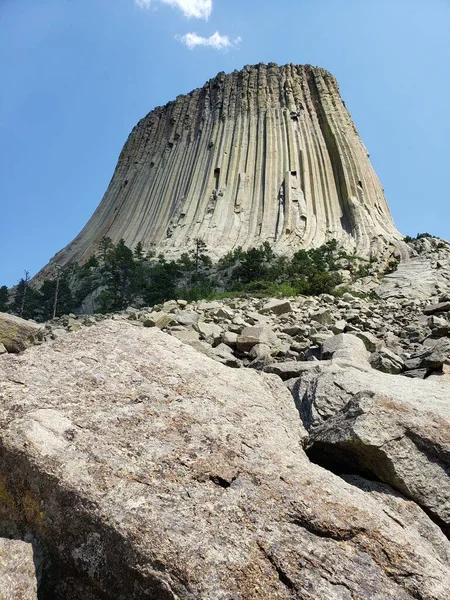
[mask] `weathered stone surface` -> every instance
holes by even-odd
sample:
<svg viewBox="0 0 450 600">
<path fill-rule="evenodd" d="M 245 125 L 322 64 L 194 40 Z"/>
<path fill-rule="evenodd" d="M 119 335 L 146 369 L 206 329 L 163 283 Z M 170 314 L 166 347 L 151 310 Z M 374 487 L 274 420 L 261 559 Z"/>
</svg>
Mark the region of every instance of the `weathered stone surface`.
<svg viewBox="0 0 450 600">
<path fill-rule="evenodd" d="M 276 336 L 272 330 L 266 327 L 258 326 L 251 326 L 243 329 L 241 333 L 237 338 L 236 344 L 238 349 L 242 351 L 249 351 L 255 344 L 262 343 L 272 346 L 276 344 L 277 340 Z"/>
<path fill-rule="evenodd" d="M 439 369 L 445 364 L 450 365 L 450 339 L 446 338 L 441 338 L 435 341 L 430 340 L 430 345 L 428 346 L 420 357 L 420 366 L 425 368 L 434 369 Z"/>
<path fill-rule="evenodd" d="M 386 348 L 382 348 L 371 355 L 370 359 L 370 363 L 372 367 L 383 372 L 393 374 L 397 374 L 402 372 L 405 368 L 405 364 L 402 358 L 393 352 Z"/>
<path fill-rule="evenodd" d="M 144 327 L 156 327 L 162 329 L 176 323 L 176 321 L 173 315 L 162 311 L 158 311 L 152 313 L 148 315 L 143 319 L 143 323 Z"/>
<path fill-rule="evenodd" d="M 0 356 L 0 471 L 3 501 L 0 505 L 0 528 L 35 532 L 42 542 L 45 558 L 45 593 L 57 600 L 81 599 L 124 600 L 262 600 L 322 599 L 351 600 L 447 600 L 450 593 L 450 542 L 418 506 L 387 487 L 353 477 L 347 481 L 309 462 L 301 446 L 306 437 L 289 393 L 278 378 L 245 370 L 234 371 L 211 361 L 155 328 L 137 327 L 125 320 L 105 321 L 23 353 Z"/>
<path fill-rule="evenodd" d="M 332 311 L 328 309 L 324 309 L 324 310 L 319 311 L 311 315 L 311 319 L 318 322 L 322 324 L 331 324 L 333 321 L 333 316 Z"/>
<path fill-rule="evenodd" d="M 175 318 L 178 323 L 182 325 L 194 325 L 198 322 L 199 317 L 198 313 L 193 312 L 189 311 L 180 311 L 182 312 L 175 314 Z"/>
<path fill-rule="evenodd" d="M 370 332 L 363 331 L 365 332 L 358 332 L 354 335 L 362 340 L 366 348 L 369 352 L 373 352 L 379 349 L 381 345 L 380 341 L 375 335 Z"/>
<path fill-rule="evenodd" d="M 328 361 L 322 361 L 320 364 L 316 361 L 307 362 L 309 361 L 289 361 L 285 362 L 279 362 L 265 366 L 263 370 L 267 373 L 277 374 L 283 381 L 300 377 L 304 372 L 313 370 L 317 368 L 322 368 L 323 365 L 331 363 Z"/>
<path fill-rule="evenodd" d="M 0 342 L 5 347 L 8 352 L 15 353 L 23 351 L 37 340 L 41 332 L 41 327 L 35 323 L 7 313 L 0 313 Z"/>
<path fill-rule="evenodd" d="M 277 315 L 286 314 L 292 312 L 292 306 L 290 301 L 285 299 L 284 300 L 276 299 L 271 299 L 261 308 L 259 312 L 263 314 L 272 313 Z"/>
<path fill-rule="evenodd" d="M 212 344 L 218 342 L 221 338 L 223 331 L 220 326 L 213 323 L 206 323 L 201 321 L 197 323 L 195 327 L 200 334 L 208 341 Z"/>
<path fill-rule="evenodd" d="M 339 362 L 341 365 L 356 366 L 366 369 L 368 368 L 368 353 L 362 340 L 353 335 L 342 333 L 335 336 L 330 337 L 324 341 L 321 347 L 321 359 L 328 359 L 332 358 L 335 363 Z"/>
<path fill-rule="evenodd" d="M 423 507 L 440 523 L 446 534 L 450 534 L 450 405 L 449 400 L 450 384 L 446 384 L 438 397 L 431 386 L 429 401 L 426 406 L 419 402 L 409 389 L 405 389 L 403 400 L 387 395 L 382 395 L 367 391 L 356 394 L 342 409 L 313 431 L 308 444 L 316 456 L 319 452 L 324 460 L 328 459 L 344 465 L 353 472 L 364 471 L 374 474 L 383 481 L 390 484 Z M 431 383 L 418 381 L 426 386 Z"/>
<path fill-rule="evenodd" d="M 37 582 L 34 562 L 32 544 L 20 541 L 0 538 L 0 600 L 37 600 Z"/>
<path fill-rule="evenodd" d="M 447 302 L 443 302 L 426 306 L 423 311 L 425 315 L 431 315 L 438 314 L 444 312 L 450 312 L 450 301 L 445 301 Z"/>
<path fill-rule="evenodd" d="M 340 95 L 337 81 L 322 68 L 289 64 L 281 67 L 272 63 L 244 67 L 242 71 L 229 74 L 220 73 L 203 87 L 153 110 L 134 128 L 121 153 L 113 178 L 99 207 L 78 237 L 54 258 L 53 264 L 83 261 L 96 251 L 102 237 L 109 236 L 116 244 L 122 237 L 130 248 L 142 241 L 145 249 L 155 248 L 169 256 L 178 256 L 195 247 L 195 239 L 201 238 L 217 258 L 238 245 L 248 248 L 268 240 L 278 252 L 291 252 L 301 247 L 318 246 L 331 239 L 337 239 L 362 257 L 380 249 L 388 241 L 407 248 L 393 224 L 382 188 Z M 265 127 L 254 127 L 255 120 L 264 120 Z"/>
</svg>

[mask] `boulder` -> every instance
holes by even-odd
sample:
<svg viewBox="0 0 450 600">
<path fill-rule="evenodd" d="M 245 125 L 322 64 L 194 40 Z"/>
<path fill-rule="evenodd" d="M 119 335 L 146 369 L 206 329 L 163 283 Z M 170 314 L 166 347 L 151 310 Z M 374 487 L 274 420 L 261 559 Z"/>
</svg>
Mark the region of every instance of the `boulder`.
<svg viewBox="0 0 450 600">
<path fill-rule="evenodd" d="M 144 327 L 156 327 L 160 329 L 163 329 L 171 325 L 176 323 L 176 321 L 173 314 L 161 311 L 156 311 L 144 316 L 142 319 Z"/>
<path fill-rule="evenodd" d="M 232 600 L 290 600 L 294 598 L 354 600 L 448 600 L 450 592 L 450 542 L 423 510 L 388 486 L 357 477 L 342 478 L 309 461 L 302 447 L 307 438 L 288 390 L 278 378 L 247 369 L 233 370 L 214 362 L 156 328 L 134 327 L 130 322 L 104 320 L 96 326 L 31 349 L 24 354 L 0 356 L 0 477 L 1 481 L 0 528 L 31 531 L 42 543 L 44 575 L 40 597 L 58 600 L 141 600 L 148 597 L 160 600 Z M 357 378 L 368 374 L 355 370 Z"/>
<path fill-rule="evenodd" d="M 36 573 L 33 556 L 33 549 L 31 544 L 19 540 L 15 540 L 0 538 L 0 600 L 37 600 L 37 582 Z"/>
<path fill-rule="evenodd" d="M 342 333 L 335 336 L 330 337 L 322 343 L 320 355 L 322 359 L 333 359 L 334 362 L 338 362 L 343 366 L 357 366 L 364 369 L 368 369 L 368 353 L 362 340 L 351 334 Z"/>
<path fill-rule="evenodd" d="M 277 337 L 271 329 L 265 326 L 251 326 L 249 327 L 245 327 L 237 338 L 236 342 L 238 350 L 245 352 L 249 351 L 253 346 L 259 343 L 263 343 L 272 347 L 278 342 Z"/>
<path fill-rule="evenodd" d="M 368 390 L 355 394 L 343 408 L 312 432 L 308 444 L 312 457 L 315 461 L 319 455 L 324 464 L 332 461 L 348 472 L 358 472 L 373 476 L 390 485 L 423 507 L 440 525 L 446 535 L 450 534 L 450 418 L 450 406 L 448 400 L 450 392 L 450 383 L 438 395 L 430 390 L 430 399 L 425 406 L 415 398 L 413 385 L 406 389 L 402 400 Z M 430 382 L 416 381 L 427 386 Z"/>
<path fill-rule="evenodd" d="M 0 313 L 0 341 L 9 353 L 17 353 L 23 351 L 38 340 L 42 334 L 42 328 L 38 324 L 7 313 Z"/>
<path fill-rule="evenodd" d="M 402 358 L 387 348 L 382 348 L 370 356 L 370 363 L 373 368 L 385 373 L 398 374 L 404 371 L 405 367 L 405 363 Z"/>
<path fill-rule="evenodd" d="M 329 309 L 326 309 L 316 312 L 311 315 L 311 319 L 322 324 L 327 325 L 332 324 L 334 319 L 333 318 L 333 314 L 331 310 Z"/>
<path fill-rule="evenodd" d="M 268 365 L 263 368 L 264 372 L 277 375 L 284 381 L 299 377 L 304 373 L 318 368 L 318 361 L 287 361 L 285 362 L 279 362 Z M 331 361 L 324 361 L 319 365 L 328 364 Z"/>
<path fill-rule="evenodd" d="M 196 330 L 200 333 L 202 337 L 212 345 L 216 344 L 220 341 L 222 336 L 223 330 L 220 326 L 213 323 L 207 323 L 200 320 L 195 326 Z"/>
<path fill-rule="evenodd" d="M 425 307 L 423 311 L 425 315 L 431 315 L 438 314 L 444 312 L 450 312 L 450 301 L 447 301 L 438 303 L 434 304 L 431 304 Z"/>
<path fill-rule="evenodd" d="M 237 340 L 238 334 L 230 331 L 226 331 L 223 335 L 222 339 L 223 343 L 231 347 L 231 348 L 235 348 Z"/>
<path fill-rule="evenodd" d="M 355 333 L 356 337 L 362 340 L 366 348 L 370 352 L 374 352 L 380 348 L 382 344 L 380 340 L 373 334 L 369 332 L 365 331 Z"/>
<path fill-rule="evenodd" d="M 436 340 L 429 340 L 429 344 L 420 356 L 420 367 L 434 370 L 441 369 L 444 364 L 450 365 L 450 339 L 446 338 L 440 338 Z"/>
<path fill-rule="evenodd" d="M 182 311 L 175 314 L 175 316 L 176 322 L 182 325 L 188 326 L 195 325 L 198 321 L 199 317 L 198 313 L 194 312 L 186 311 Z"/>
<path fill-rule="evenodd" d="M 262 314 L 268 314 L 270 313 L 275 315 L 279 315 L 286 314 L 292 312 L 292 306 L 290 301 L 285 299 L 284 300 L 276 299 L 271 299 L 258 311 Z"/>
</svg>

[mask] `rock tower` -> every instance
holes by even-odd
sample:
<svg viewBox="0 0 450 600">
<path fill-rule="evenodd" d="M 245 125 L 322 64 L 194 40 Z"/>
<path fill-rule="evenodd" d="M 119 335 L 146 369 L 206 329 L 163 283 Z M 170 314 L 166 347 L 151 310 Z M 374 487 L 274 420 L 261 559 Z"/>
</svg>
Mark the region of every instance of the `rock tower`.
<svg viewBox="0 0 450 600">
<path fill-rule="evenodd" d="M 246 67 L 230 74 L 220 73 L 200 88 L 152 111 L 135 126 L 122 150 L 114 174 L 102 201 L 82 232 L 53 259 L 53 263 L 82 262 L 95 252 L 101 239 L 106 235 L 116 242 L 122 237 L 131 248 L 141 241 L 145 247 L 174 257 L 186 251 L 198 237 L 206 243 L 211 254 L 217 258 L 239 245 L 246 248 L 268 241 L 276 251 L 289 254 L 298 249 L 318 246 L 335 237 L 348 249 L 366 257 L 402 239 L 393 223 L 382 187 L 370 163 L 368 153 L 341 98 L 336 78 L 322 68 L 289 64 L 281 67 L 272 63 Z"/>
</svg>

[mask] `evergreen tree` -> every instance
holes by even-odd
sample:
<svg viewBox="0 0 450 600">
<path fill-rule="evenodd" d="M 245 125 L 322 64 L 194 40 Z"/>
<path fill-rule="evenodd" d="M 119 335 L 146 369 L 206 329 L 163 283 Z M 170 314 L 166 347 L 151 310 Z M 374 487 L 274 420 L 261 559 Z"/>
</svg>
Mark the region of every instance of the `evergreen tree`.
<svg viewBox="0 0 450 600">
<path fill-rule="evenodd" d="M 133 259 L 133 253 L 131 249 L 126 246 L 122 238 L 117 245 L 112 247 L 105 255 L 104 259 L 103 274 L 103 282 L 106 288 L 100 295 L 100 305 L 102 312 L 122 310 L 128 306 L 132 300 L 137 288 L 137 275 L 136 264 Z"/>
<path fill-rule="evenodd" d="M 145 255 L 143 248 L 142 242 L 138 242 L 135 247 L 133 255 L 136 260 L 141 261 L 144 259 Z"/>
<path fill-rule="evenodd" d="M 34 319 L 36 316 L 36 311 L 38 310 L 40 301 L 40 295 L 30 284 L 30 277 L 28 271 L 24 271 L 24 278 L 21 278 L 16 288 L 12 305 L 11 307 L 14 313 L 25 319 Z"/>
<path fill-rule="evenodd" d="M 103 263 L 103 265 L 106 261 L 107 255 L 113 250 L 114 246 L 111 238 L 106 236 L 101 239 L 99 246 L 100 256 L 100 257 Z"/>
<path fill-rule="evenodd" d="M 145 295 L 145 300 L 150 306 L 156 304 L 175 298 L 177 294 L 177 283 L 182 273 L 178 264 L 173 261 L 168 262 L 164 259 L 157 262 L 150 271 L 150 283 L 147 288 Z"/>
<path fill-rule="evenodd" d="M 42 285 L 39 291 L 40 295 L 40 302 L 38 319 L 44 321 L 72 312 L 74 308 L 74 303 L 68 279 L 68 275 L 67 271 L 61 271 L 54 280 L 45 280 Z"/>
<path fill-rule="evenodd" d="M 9 300 L 9 295 L 7 286 L 1 286 L 0 289 L 0 312 L 5 312 L 8 310 Z"/>
</svg>

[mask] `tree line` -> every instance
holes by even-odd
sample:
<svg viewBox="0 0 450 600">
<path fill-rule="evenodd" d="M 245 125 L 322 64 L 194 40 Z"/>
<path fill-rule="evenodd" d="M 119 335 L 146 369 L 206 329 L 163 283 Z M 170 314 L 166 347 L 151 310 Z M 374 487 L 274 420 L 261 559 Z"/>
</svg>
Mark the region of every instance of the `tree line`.
<svg viewBox="0 0 450 600">
<path fill-rule="evenodd" d="M 319 248 L 298 251 L 291 257 L 276 254 L 268 242 L 246 250 L 239 247 L 229 252 L 213 265 L 204 242 L 197 238 L 191 250 L 182 254 L 177 260 L 168 260 L 161 254 L 157 255 L 152 251 L 146 251 L 140 241 L 133 249 L 128 247 L 122 239 L 115 245 L 109 237 L 101 239 L 97 253 L 82 265 L 73 264 L 57 270 L 54 279 L 47 279 L 38 287 L 31 282 L 27 271 L 12 292 L 6 286 L 0 287 L 0 311 L 8 311 L 23 317 L 45 321 L 83 308 L 83 301 L 90 297 L 96 312 L 108 313 L 122 310 L 128 306 L 152 306 L 171 299 L 184 299 L 188 301 L 232 295 L 314 295 L 322 293 L 331 293 L 342 280 L 340 273 L 343 263 L 353 271 L 354 279 L 370 273 L 370 263 L 364 264 L 339 249 L 336 240 L 331 240 Z"/>
</svg>

